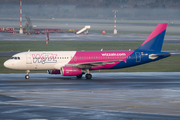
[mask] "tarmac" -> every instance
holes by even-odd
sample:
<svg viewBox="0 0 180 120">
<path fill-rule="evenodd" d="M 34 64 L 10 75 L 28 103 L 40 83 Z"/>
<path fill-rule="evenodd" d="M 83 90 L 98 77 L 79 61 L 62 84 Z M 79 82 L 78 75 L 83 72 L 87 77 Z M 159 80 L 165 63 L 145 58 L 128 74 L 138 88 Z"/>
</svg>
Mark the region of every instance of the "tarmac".
<svg viewBox="0 0 180 120">
<path fill-rule="evenodd" d="M 44 73 L 30 73 L 30 79 L 28 80 L 24 79 L 25 73 L 17 74 L 0 74 L 0 119 L 24 119 L 31 120 L 35 119 L 42 120 L 85 120 L 132 120 L 137 119 L 143 120 L 158 119 L 162 120 L 166 119 L 173 120 L 180 120 L 180 72 L 155 72 L 119 73 L 100 73 L 92 73 L 93 77 L 91 80 L 86 80 L 84 76 L 82 79 L 78 79 L 74 76 L 70 77 L 66 77 L 59 75 L 52 75 Z"/>
</svg>

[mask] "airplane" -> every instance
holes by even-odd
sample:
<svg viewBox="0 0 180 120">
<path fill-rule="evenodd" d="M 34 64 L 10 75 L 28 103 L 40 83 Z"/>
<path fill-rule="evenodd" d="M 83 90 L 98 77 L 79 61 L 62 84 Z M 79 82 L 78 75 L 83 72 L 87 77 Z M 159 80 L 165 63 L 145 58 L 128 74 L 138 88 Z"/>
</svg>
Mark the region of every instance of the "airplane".
<svg viewBox="0 0 180 120">
<path fill-rule="evenodd" d="M 18 53 L 14 55 L 8 60 L 3 63 L 6 68 L 18 70 L 26 70 L 26 74 L 25 78 L 29 80 L 29 74 L 30 70 L 47 70 L 49 74 L 60 74 L 63 76 L 75 76 L 78 78 L 80 78 L 85 74 L 86 79 L 90 79 L 93 77 L 90 73 L 91 70 L 110 69 L 119 69 L 144 64 L 150 62 L 156 61 L 170 56 L 171 54 L 167 52 L 161 52 L 162 47 L 166 30 L 167 26 L 167 23 L 159 23 L 156 27 L 143 43 L 138 49 L 125 51 L 126 50 L 116 51 L 102 51 L 104 50 L 98 51 L 31 51 Z"/>
</svg>

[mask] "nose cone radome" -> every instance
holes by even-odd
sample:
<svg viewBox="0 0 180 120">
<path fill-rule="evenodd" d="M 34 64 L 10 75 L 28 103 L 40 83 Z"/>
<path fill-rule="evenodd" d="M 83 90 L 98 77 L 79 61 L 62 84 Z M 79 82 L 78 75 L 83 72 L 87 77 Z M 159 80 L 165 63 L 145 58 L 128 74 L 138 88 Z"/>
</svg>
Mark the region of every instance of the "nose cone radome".
<svg viewBox="0 0 180 120">
<path fill-rule="evenodd" d="M 10 64 L 9 60 L 8 60 L 4 62 L 4 65 L 6 68 L 10 68 Z"/>
</svg>

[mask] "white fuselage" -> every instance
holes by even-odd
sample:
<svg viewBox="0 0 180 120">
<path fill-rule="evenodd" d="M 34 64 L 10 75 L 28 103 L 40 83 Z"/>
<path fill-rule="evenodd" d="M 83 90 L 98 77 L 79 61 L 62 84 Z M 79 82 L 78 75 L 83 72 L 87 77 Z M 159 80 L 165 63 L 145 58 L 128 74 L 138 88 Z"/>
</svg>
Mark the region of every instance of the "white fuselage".
<svg viewBox="0 0 180 120">
<path fill-rule="evenodd" d="M 54 51 L 40 51 L 36 52 L 32 51 L 34 52 L 24 52 L 13 55 L 11 59 L 7 60 L 4 64 L 4 66 L 11 69 L 22 70 L 48 70 L 59 69 L 70 61 L 76 52 L 74 51 L 60 51 L 62 52 Z"/>
</svg>

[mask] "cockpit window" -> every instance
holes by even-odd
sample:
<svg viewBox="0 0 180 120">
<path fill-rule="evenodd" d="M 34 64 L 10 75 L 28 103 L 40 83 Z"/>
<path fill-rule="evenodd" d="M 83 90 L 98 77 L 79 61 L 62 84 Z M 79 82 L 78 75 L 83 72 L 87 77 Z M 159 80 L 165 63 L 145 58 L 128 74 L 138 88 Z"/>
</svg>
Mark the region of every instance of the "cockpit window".
<svg viewBox="0 0 180 120">
<path fill-rule="evenodd" d="M 11 59 L 20 60 L 20 57 L 11 57 Z"/>
</svg>

